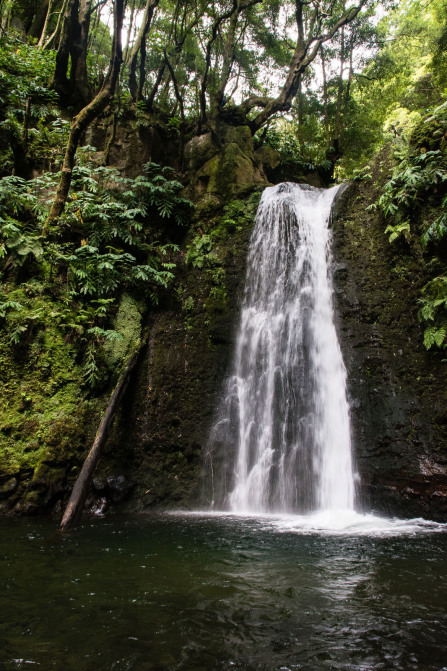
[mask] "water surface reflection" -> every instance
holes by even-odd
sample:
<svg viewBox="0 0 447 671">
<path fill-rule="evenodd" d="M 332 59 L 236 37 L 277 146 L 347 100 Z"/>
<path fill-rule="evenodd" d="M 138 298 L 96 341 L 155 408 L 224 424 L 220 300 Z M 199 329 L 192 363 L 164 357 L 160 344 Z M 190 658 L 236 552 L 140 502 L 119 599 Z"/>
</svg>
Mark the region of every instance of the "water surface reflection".
<svg viewBox="0 0 447 671">
<path fill-rule="evenodd" d="M 404 535 L 367 535 L 315 533 L 297 533 L 259 519 L 183 515 L 134 519 L 113 518 L 88 522 L 71 536 L 55 535 L 53 523 L 45 521 L 2 520 L 2 548 L 0 552 L 0 640 L 0 669 L 34 668 L 85 671 L 113 669 L 190 671 L 217 670 L 262 671 L 296 669 L 311 671 L 319 669 L 429 671 L 447 669 L 446 655 L 447 603 L 447 533 L 408 533 Z"/>
</svg>

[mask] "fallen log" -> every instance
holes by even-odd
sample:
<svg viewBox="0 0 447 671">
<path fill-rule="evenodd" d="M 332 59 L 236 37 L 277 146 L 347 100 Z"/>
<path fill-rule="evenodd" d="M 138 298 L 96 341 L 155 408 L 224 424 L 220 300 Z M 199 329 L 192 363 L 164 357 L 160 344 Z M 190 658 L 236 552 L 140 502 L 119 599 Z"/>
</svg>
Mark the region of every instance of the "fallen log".
<svg viewBox="0 0 447 671">
<path fill-rule="evenodd" d="M 80 473 L 74 485 L 60 525 L 60 531 L 66 531 L 72 529 L 77 525 L 81 516 L 90 485 L 96 468 L 101 455 L 118 408 L 131 374 L 139 358 L 140 353 L 147 343 L 149 332 L 147 331 L 144 335 L 139 345 L 134 349 L 120 378 L 113 392 L 96 434 L 93 444 L 85 460 Z"/>
</svg>

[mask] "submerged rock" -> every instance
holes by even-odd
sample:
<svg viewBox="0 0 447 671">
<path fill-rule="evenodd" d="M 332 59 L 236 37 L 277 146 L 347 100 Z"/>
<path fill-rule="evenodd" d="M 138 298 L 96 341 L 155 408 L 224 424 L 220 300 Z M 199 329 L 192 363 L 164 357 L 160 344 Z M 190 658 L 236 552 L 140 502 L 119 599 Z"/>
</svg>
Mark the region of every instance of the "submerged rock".
<svg viewBox="0 0 447 671">
<path fill-rule="evenodd" d="M 103 516 L 107 511 L 109 508 L 109 503 L 106 497 L 101 497 L 101 498 L 95 501 L 90 508 L 90 512 L 95 515 L 99 516 Z"/>
</svg>

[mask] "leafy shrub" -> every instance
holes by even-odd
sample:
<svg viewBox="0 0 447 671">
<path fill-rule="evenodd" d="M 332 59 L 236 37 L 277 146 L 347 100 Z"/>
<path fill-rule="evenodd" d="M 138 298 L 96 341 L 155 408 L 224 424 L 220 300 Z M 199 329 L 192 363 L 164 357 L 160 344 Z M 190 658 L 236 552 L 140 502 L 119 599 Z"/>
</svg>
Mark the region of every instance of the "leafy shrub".
<svg viewBox="0 0 447 671">
<path fill-rule="evenodd" d="M 254 191 L 246 200 L 235 199 L 231 201 L 224 207 L 223 214 L 218 221 L 217 226 L 213 228 L 210 234 L 213 239 L 219 240 L 224 238 L 228 235 L 237 231 L 241 231 L 244 227 L 253 225 L 260 198 L 261 192 Z"/>
<path fill-rule="evenodd" d="M 420 251 L 425 253 L 430 260 L 437 253 L 443 254 L 440 245 L 447 232 L 447 196 L 442 197 L 447 187 L 447 155 L 445 143 L 443 139 L 447 124 L 447 105 L 441 105 L 412 132 L 411 143 L 405 141 L 397 147 L 396 156 L 399 161 L 376 204 L 390 222 L 385 230 L 390 242 L 403 238 L 409 243 L 414 239 L 420 246 Z M 419 320 L 425 324 L 424 337 L 424 344 L 427 349 L 434 347 L 444 348 L 447 340 L 447 277 L 442 274 L 427 282 L 421 291 Z M 429 203 L 441 213 L 426 227 L 419 239 L 411 229 L 412 224 L 415 220 L 415 214 Z M 436 258 L 436 268 L 441 260 Z M 431 131 L 436 132 L 436 137 L 432 137 Z M 428 129 L 430 137 L 426 138 Z"/>
<path fill-rule="evenodd" d="M 315 145 L 312 148 L 307 142 L 304 149 L 314 158 L 303 157 L 303 151 L 297 138 L 293 130 L 285 128 L 271 127 L 255 140 L 261 141 L 277 151 L 279 154 L 281 164 L 285 166 L 290 166 L 305 173 L 312 172 L 316 170 L 327 171 L 332 168 L 332 163 L 324 157 Z"/>
<path fill-rule="evenodd" d="M 58 180 L 57 173 L 29 181 L 15 177 L 0 178 L 0 266 L 5 280 L 20 269 L 28 259 L 33 259 L 33 264 L 27 264 L 27 272 L 31 277 L 31 282 L 19 284 L 19 289 L 26 287 L 24 300 L 14 299 L 14 281 L 9 291 L 6 284 L 0 302 L 0 319 L 10 332 L 10 343 L 17 344 L 44 325 L 46 309 L 39 297 L 43 291 L 58 297 L 52 318 L 67 335 L 85 346 L 85 382 L 93 387 L 99 380 L 98 354 L 103 343 L 121 337 L 110 326 L 117 298 L 125 289 L 147 296 L 154 304 L 158 301 L 159 287 L 165 287 L 172 281 L 174 265 L 172 256 L 178 248 L 169 242 L 161 243 L 156 238 L 157 222 L 184 222 L 194 206 L 179 195 L 182 185 L 173 178 L 172 170 L 149 164 L 145 168 L 146 174 L 133 179 L 123 178 L 117 170 L 95 166 L 89 157 L 90 152 L 84 149 L 84 158 L 74 170 L 71 194 L 65 211 L 58 223 L 43 238 L 41 229 Z M 37 293 L 32 283 L 40 282 L 41 289 Z M 67 305 L 61 310 L 60 298 Z"/>
<path fill-rule="evenodd" d="M 434 194 L 439 186 L 447 181 L 447 159 L 439 149 L 418 154 L 408 153 L 402 160 L 394 171 L 392 177 L 385 186 L 383 194 L 379 197 L 377 204 L 385 215 L 395 215 L 409 208 L 418 207 L 429 195 Z"/>
<path fill-rule="evenodd" d="M 434 344 L 439 348 L 444 348 L 447 344 L 447 276 L 439 276 L 427 283 L 422 290 L 422 298 L 418 301 L 421 305 L 419 312 L 419 319 L 428 325 L 424 332 L 424 345 L 429 350 Z"/>
<path fill-rule="evenodd" d="M 1 156 L 3 171 L 16 166 L 18 160 L 26 162 L 32 156 L 35 161 L 47 160 L 48 154 L 56 154 L 59 161 L 62 155 L 62 149 L 65 143 L 67 124 L 59 119 L 55 106 L 59 98 L 49 85 L 54 69 L 55 52 L 39 49 L 10 37 L 3 36 L 0 45 L 0 130 L 4 138 L 3 149 L 8 148 Z"/>
<path fill-rule="evenodd" d="M 212 263 L 214 257 L 211 253 L 212 245 L 212 241 L 210 235 L 196 235 L 189 246 L 185 258 L 186 264 L 191 265 L 195 268 L 202 268 L 206 265 Z"/>
<path fill-rule="evenodd" d="M 428 226 L 422 237 L 423 246 L 427 246 L 431 242 L 440 242 L 445 236 L 447 232 L 447 196 L 443 199 L 441 207 L 443 211 L 439 217 L 432 223 Z"/>
</svg>

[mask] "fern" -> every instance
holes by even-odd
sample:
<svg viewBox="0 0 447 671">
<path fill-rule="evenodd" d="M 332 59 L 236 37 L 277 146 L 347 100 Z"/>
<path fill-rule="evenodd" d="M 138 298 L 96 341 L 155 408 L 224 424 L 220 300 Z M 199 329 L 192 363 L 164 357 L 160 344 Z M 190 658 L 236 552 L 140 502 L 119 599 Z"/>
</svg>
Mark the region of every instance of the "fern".
<svg viewBox="0 0 447 671">
<path fill-rule="evenodd" d="M 191 245 L 188 246 L 188 250 L 186 254 L 185 261 L 187 265 L 191 265 L 195 268 L 201 269 L 210 259 L 210 254 L 212 247 L 212 242 L 209 235 L 204 235 L 200 236 L 195 236 Z"/>
<path fill-rule="evenodd" d="M 421 238 L 422 242 L 425 247 L 431 242 L 438 242 L 442 240 L 447 233 L 447 195 L 442 202 L 442 209 L 445 210 L 426 230 Z"/>
<path fill-rule="evenodd" d="M 96 360 L 94 345 L 90 345 L 87 351 L 86 358 L 83 369 L 83 379 L 85 384 L 92 389 L 95 387 L 100 379 L 100 370 Z"/>
<path fill-rule="evenodd" d="M 8 312 L 13 310 L 18 311 L 22 310 L 24 309 L 23 305 L 16 301 L 13 301 L 9 300 L 11 301 L 0 302 L 0 318 L 5 318 Z"/>
<path fill-rule="evenodd" d="M 371 168 L 369 165 L 365 165 L 361 170 L 356 169 L 354 172 L 353 181 L 373 180 L 372 179 L 372 175 Z"/>
<path fill-rule="evenodd" d="M 438 150 L 416 154 L 409 152 L 408 147 L 400 163 L 394 171 L 392 177 L 385 186 L 383 193 L 377 201 L 377 206 L 381 209 L 385 216 L 394 216 L 403 208 L 411 209 L 423 202 L 427 195 L 440 185 L 447 181 L 447 166 L 444 154 Z"/>
<path fill-rule="evenodd" d="M 434 326 L 427 327 L 424 332 L 424 344 L 427 350 L 431 348 L 434 344 L 440 349 L 443 345 L 445 348 L 445 343 L 447 335 L 447 326 L 444 325 L 440 327 Z"/>
<path fill-rule="evenodd" d="M 21 336 L 28 330 L 28 326 L 23 324 L 19 324 L 14 327 L 10 333 L 9 341 L 10 343 L 15 345 L 19 343 L 21 339 Z"/>
<path fill-rule="evenodd" d="M 171 225 L 186 223 L 194 205 L 180 195 L 183 188 L 172 169 L 149 164 L 145 173 L 134 179 L 124 177 L 116 170 L 94 164 L 91 159 L 92 148 L 85 147 L 80 149 L 78 162 L 73 171 L 72 189 L 64 212 L 58 223 L 44 239 L 41 234 L 42 224 L 52 200 L 60 173 L 50 173 L 30 181 L 15 177 L 0 178 L 0 257 L 2 266 L 9 269 L 26 265 L 27 283 L 1 296 L 0 305 L 1 326 L 5 328 L 12 346 L 37 335 L 51 321 L 64 337 L 84 350 L 84 382 L 92 390 L 104 376 L 100 350 L 105 342 L 121 340 L 122 336 L 112 328 L 117 299 L 125 290 L 147 298 L 149 302 L 158 303 L 160 287 L 167 287 L 174 277 L 176 245 L 159 242 L 159 236 L 165 237 Z M 67 125 L 61 122 L 47 130 L 50 145 L 66 132 Z M 14 275 L 13 280 L 25 275 L 23 271 Z"/>
<path fill-rule="evenodd" d="M 399 162 L 375 204 L 382 212 L 389 222 L 385 229 L 390 243 L 402 237 L 409 243 L 413 239 L 410 222 L 415 221 L 415 215 L 422 205 L 429 204 L 440 207 L 439 216 L 429 225 L 425 229 L 420 239 L 421 246 L 429 255 L 433 249 L 441 256 L 444 248 L 439 243 L 444 240 L 447 233 L 447 196 L 441 199 L 441 194 L 445 194 L 445 185 L 447 181 L 447 155 L 441 143 L 440 148 L 428 151 L 415 149 L 413 144 L 405 142 L 396 153 Z M 422 289 L 418 314 L 419 320 L 425 324 L 424 344 L 427 349 L 434 347 L 441 348 L 445 347 L 447 322 L 447 277 L 441 275 L 429 281 Z M 432 114 L 445 114 L 441 107 Z"/>
<path fill-rule="evenodd" d="M 410 224 L 408 220 L 402 223 L 394 226 L 390 225 L 389 224 L 385 230 L 385 234 L 389 233 L 389 242 L 391 243 L 400 237 L 403 236 L 408 243 L 410 236 Z"/>
<path fill-rule="evenodd" d="M 94 339 L 98 342 L 108 341 L 111 342 L 119 341 L 123 340 L 123 336 L 118 332 L 114 330 L 105 330 L 100 327 L 96 326 L 87 330 L 87 334 L 94 337 Z"/>
<path fill-rule="evenodd" d="M 447 323 L 447 277 L 440 276 L 435 278 L 425 285 L 422 290 L 423 297 L 419 301 L 421 307 L 418 314 L 420 321 L 425 321 L 428 325 L 424 332 L 424 345 L 428 350 L 435 344 L 438 348 L 445 347 Z"/>
</svg>

